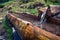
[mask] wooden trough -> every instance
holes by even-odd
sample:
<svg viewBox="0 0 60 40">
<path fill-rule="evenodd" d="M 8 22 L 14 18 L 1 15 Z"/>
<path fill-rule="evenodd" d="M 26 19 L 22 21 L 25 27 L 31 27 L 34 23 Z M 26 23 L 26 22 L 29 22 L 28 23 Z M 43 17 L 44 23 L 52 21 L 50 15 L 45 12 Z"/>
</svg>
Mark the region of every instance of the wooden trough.
<svg viewBox="0 0 60 40">
<path fill-rule="evenodd" d="M 6 16 L 7 18 L 14 25 L 14 27 L 17 31 L 19 35 L 23 38 L 23 40 L 60 40 L 60 36 L 58 36 L 54 34 L 47 31 L 46 31 L 36 26 L 36 24 L 33 24 L 39 22 L 39 21 L 37 16 L 33 16 L 34 15 L 26 14 L 25 16 L 24 15 L 25 13 L 19 14 L 19 15 L 17 15 L 18 13 L 17 14 L 14 14 L 14 13 L 8 13 Z M 25 17 L 25 19 L 24 18 Z M 23 16 L 24 16 L 24 17 Z M 34 20 L 35 20 L 35 21 Z"/>
</svg>

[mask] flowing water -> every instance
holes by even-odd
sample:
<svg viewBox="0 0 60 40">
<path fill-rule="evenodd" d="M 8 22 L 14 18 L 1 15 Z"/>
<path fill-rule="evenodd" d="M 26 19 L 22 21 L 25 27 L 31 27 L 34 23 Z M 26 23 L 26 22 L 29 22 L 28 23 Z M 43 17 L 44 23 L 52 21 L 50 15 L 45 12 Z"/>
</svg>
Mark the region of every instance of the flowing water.
<svg viewBox="0 0 60 40">
<path fill-rule="evenodd" d="M 45 12 L 43 13 L 42 13 L 40 21 L 40 28 L 43 28 L 43 25 L 42 25 L 46 20 L 45 16 L 46 18 L 46 12 Z"/>
</svg>

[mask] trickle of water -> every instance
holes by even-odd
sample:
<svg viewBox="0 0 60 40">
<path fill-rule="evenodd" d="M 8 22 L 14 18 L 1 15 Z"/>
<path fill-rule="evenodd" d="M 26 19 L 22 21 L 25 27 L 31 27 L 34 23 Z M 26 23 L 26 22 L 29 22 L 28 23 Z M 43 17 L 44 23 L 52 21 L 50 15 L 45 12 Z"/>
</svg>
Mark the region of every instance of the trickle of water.
<svg viewBox="0 0 60 40">
<path fill-rule="evenodd" d="M 40 23 L 40 28 L 43 28 L 42 24 L 46 21 L 46 17 L 45 19 L 46 15 L 46 12 L 44 12 L 43 14 L 42 12 Z"/>
<path fill-rule="evenodd" d="M 14 26 L 13 28 L 12 26 L 13 34 L 15 31 Z"/>
</svg>

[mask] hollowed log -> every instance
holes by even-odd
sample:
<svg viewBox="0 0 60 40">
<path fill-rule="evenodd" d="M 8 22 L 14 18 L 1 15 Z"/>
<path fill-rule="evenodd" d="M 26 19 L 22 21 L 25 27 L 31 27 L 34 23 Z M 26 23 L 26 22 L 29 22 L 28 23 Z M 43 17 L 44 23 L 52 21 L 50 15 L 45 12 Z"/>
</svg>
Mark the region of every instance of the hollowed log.
<svg viewBox="0 0 60 40">
<path fill-rule="evenodd" d="M 22 18 L 17 17 L 14 15 L 9 13 L 8 15 L 7 13 L 7 17 L 11 22 L 14 26 L 14 27 L 17 31 L 19 35 L 23 35 L 20 37 L 23 37 L 23 40 L 60 40 L 60 36 L 58 36 L 49 32 L 46 31 L 32 24 L 32 22 L 29 22 L 25 20 L 22 20 Z"/>
</svg>

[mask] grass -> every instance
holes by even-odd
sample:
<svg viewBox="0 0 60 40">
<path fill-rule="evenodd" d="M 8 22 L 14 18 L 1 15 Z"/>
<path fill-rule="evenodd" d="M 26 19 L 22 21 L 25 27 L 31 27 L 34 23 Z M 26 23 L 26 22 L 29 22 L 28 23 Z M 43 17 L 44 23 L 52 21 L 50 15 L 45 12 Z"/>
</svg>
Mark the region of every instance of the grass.
<svg viewBox="0 0 60 40">
<path fill-rule="evenodd" d="M 47 0 L 46 5 L 60 5 L 60 3 L 58 2 L 53 2 L 52 0 L 52 2 Z"/>
<path fill-rule="evenodd" d="M 11 1 L 13 0 L 1 0 L 0 3 L 1 4 Z"/>
<path fill-rule="evenodd" d="M 60 5 L 60 3 L 54 3 L 54 5 Z"/>
<path fill-rule="evenodd" d="M 30 9 L 24 8 L 26 9 L 20 8 L 21 9 L 17 8 L 19 9 L 15 8 L 11 10 L 15 12 L 17 11 L 20 12 L 29 12 L 31 14 L 37 15 L 38 14 L 38 10 L 36 9 Z"/>
<path fill-rule="evenodd" d="M 38 10 L 36 9 L 31 9 L 25 8 L 21 8 L 15 5 L 12 7 L 12 11 L 14 12 L 18 11 L 19 12 L 28 12 L 32 14 L 37 15 L 38 14 Z"/>
<path fill-rule="evenodd" d="M 12 31 L 11 27 L 8 22 L 6 18 L 4 18 L 2 25 L 3 25 L 3 29 L 4 27 L 7 33 L 7 40 L 12 40 Z"/>
<path fill-rule="evenodd" d="M 29 13 L 30 12 L 31 14 L 38 15 L 38 10 L 36 9 L 27 9 Z"/>
</svg>

